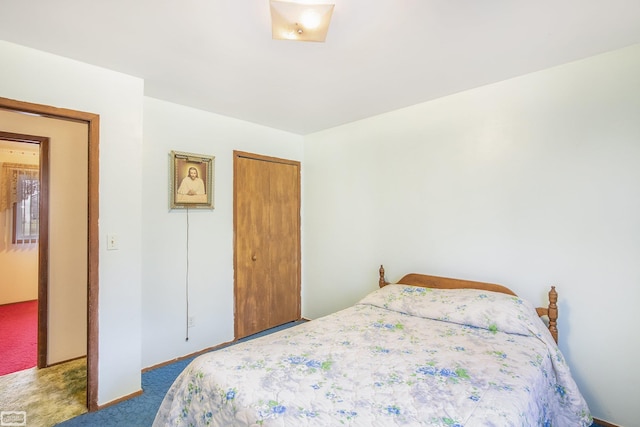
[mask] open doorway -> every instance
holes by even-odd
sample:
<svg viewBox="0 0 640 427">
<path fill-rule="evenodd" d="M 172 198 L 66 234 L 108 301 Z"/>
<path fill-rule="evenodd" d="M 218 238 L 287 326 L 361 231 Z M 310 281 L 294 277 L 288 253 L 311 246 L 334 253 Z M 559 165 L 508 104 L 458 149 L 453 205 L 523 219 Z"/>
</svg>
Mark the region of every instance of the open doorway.
<svg viewBox="0 0 640 427">
<path fill-rule="evenodd" d="M 47 238 L 41 239 L 41 235 L 48 235 L 48 138 L 0 131 L 0 272 L 0 334 L 3 344 L 0 349 L 0 376 L 37 366 L 46 367 L 47 278 L 40 273 L 46 272 Z M 41 263 L 46 269 L 39 269 Z"/>
<path fill-rule="evenodd" d="M 18 101 L 0 97 L 0 110 L 9 111 L 48 119 L 82 123 L 86 126 L 83 143 L 86 153 L 82 161 L 87 167 L 87 172 L 84 189 L 80 190 L 86 195 L 86 209 L 83 220 L 76 225 L 86 230 L 85 254 L 86 268 L 84 273 L 86 312 L 86 321 L 82 322 L 86 327 L 87 389 L 87 406 L 90 411 L 98 409 L 97 393 L 98 389 L 98 247 L 98 164 L 99 116 L 95 114 Z M 47 353 L 51 356 L 51 347 Z"/>
<path fill-rule="evenodd" d="M 40 215 L 44 213 L 44 230 L 48 229 L 46 222 L 48 208 L 45 204 L 48 200 L 41 195 L 48 192 L 47 160 L 48 156 L 44 154 L 45 164 L 40 163 L 40 150 L 48 151 L 48 138 L 2 132 L 0 130 L 0 272 L 0 334 L 3 344 L 0 348 L 0 376 L 37 366 L 42 367 L 46 361 L 40 354 L 46 354 L 46 340 L 38 341 L 39 320 L 46 320 L 46 316 L 39 315 L 39 309 L 43 308 L 46 315 L 46 289 L 40 290 L 39 285 L 46 285 L 46 281 L 39 278 L 39 257 L 45 252 L 40 250 Z M 45 304 L 39 304 L 40 294 L 44 292 Z M 46 327 L 46 322 L 39 326 Z M 41 168 L 45 171 L 44 177 Z"/>
</svg>

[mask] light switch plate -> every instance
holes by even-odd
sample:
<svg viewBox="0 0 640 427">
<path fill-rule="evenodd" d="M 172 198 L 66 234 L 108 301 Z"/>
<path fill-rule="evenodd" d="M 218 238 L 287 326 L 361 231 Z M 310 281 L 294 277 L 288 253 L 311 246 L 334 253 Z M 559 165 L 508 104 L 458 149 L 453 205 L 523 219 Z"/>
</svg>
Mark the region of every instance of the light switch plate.
<svg viewBox="0 0 640 427">
<path fill-rule="evenodd" d="M 115 234 L 108 234 L 107 237 L 107 250 L 118 250 L 119 246 L 118 236 Z"/>
</svg>

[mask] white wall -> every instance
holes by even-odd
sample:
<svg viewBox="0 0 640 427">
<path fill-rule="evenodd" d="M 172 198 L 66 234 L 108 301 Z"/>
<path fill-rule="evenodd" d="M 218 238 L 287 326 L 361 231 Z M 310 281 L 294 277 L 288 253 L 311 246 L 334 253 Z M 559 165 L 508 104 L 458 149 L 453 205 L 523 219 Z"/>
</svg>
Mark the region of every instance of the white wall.
<svg viewBox="0 0 640 427">
<path fill-rule="evenodd" d="M 556 284 L 560 297 L 560 346 L 595 417 L 626 426 L 635 425 L 640 415 L 635 396 L 640 395 L 640 371 L 636 368 L 640 353 L 638 336 L 640 287 L 640 90 L 640 45 L 436 100 L 311 135 L 305 139 L 304 222 L 304 288 L 303 315 L 314 318 L 349 305 L 377 286 L 377 267 L 383 262 L 391 282 L 412 271 L 505 284 L 530 301 L 541 304 L 550 284 Z"/>
<path fill-rule="evenodd" d="M 102 404 L 140 390 L 141 350 L 140 346 L 141 312 L 141 243 L 142 177 L 141 173 L 143 80 L 60 57 L 0 41 L 0 96 L 23 101 L 100 114 L 100 204 L 99 227 L 100 231 L 99 276 L 99 378 L 98 403 Z M 120 237 L 120 250 L 106 252 L 106 233 L 117 233 Z"/>
<path fill-rule="evenodd" d="M 303 140 L 300 136 L 146 97 L 144 105 L 144 146 L 142 171 L 143 197 L 142 318 L 142 366 L 147 367 L 202 350 L 234 339 L 233 312 L 233 151 L 237 150 L 293 160 L 302 160 Z M 171 150 L 215 156 L 214 197 L 215 210 L 169 210 L 169 154 Z M 194 317 L 194 327 L 189 329 L 189 340 L 186 342 L 187 290 L 187 272 L 189 295 L 189 315 Z"/>
</svg>

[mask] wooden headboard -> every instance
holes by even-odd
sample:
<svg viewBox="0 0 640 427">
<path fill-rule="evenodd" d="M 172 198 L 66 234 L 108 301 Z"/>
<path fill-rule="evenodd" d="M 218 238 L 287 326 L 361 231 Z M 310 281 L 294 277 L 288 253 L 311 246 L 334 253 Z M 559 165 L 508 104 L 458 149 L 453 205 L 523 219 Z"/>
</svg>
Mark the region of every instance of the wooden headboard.
<svg viewBox="0 0 640 427">
<path fill-rule="evenodd" d="M 480 282 L 426 275 L 414 273 L 410 273 L 402 277 L 397 283 L 421 287 L 443 289 L 477 289 L 503 293 L 516 296 L 518 295 L 508 288 L 502 285 Z M 557 296 L 555 286 L 551 286 L 549 293 L 549 302 L 548 307 L 537 307 L 536 310 L 539 317 L 548 316 L 548 328 L 556 343 L 558 342 L 557 317 L 558 319 Z M 390 283 L 385 280 L 385 270 L 381 264 L 379 271 L 379 285 L 381 288 Z"/>
</svg>

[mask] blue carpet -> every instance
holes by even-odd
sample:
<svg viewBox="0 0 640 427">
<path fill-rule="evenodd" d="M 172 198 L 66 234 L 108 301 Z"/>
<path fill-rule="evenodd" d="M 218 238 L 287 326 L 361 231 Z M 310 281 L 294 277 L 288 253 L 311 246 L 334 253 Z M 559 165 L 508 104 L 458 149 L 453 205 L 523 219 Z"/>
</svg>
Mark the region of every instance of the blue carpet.
<svg viewBox="0 0 640 427">
<path fill-rule="evenodd" d="M 142 384 L 143 394 L 94 412 L 86 413 L 57 425 L 57 427 L 150 427 L 153 423 L 157 411 L 165 395 L 175 379 L 196 356 L 195 356 L 169 364 L 165 366 L 150 370 L 142 374 Z M 239 340 L 233 343 L 241 342 L 272 333 L 302 323 L 302 320 L 297 322 L 291 322 Z"/>
</svg>

